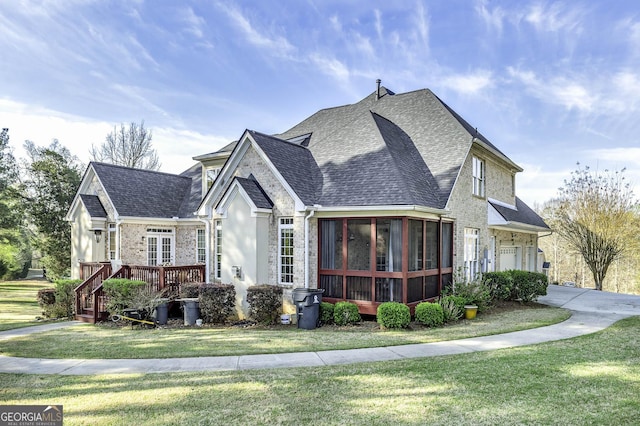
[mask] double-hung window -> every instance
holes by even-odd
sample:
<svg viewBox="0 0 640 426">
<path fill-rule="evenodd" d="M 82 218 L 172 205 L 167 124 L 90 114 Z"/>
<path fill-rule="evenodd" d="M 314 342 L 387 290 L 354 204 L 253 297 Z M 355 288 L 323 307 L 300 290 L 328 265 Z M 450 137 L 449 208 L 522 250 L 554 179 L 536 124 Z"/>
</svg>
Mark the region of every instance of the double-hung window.
<svg viewBox="0 0 640 426">
<path fill-rule="evenodd" d="M 197 229 L 196 248 L 196 262 L 201 264 L 206 263 L 206 234 L 205 229 Z"/>
<path fill-rule="evenodd" d="M 485 197 L 485 162 L 475 156 L 472 158 L 473 194 L 480 197 Z"/>
<path fill-rule="evenodd" d="M 215 279 L 221 279 L 221 270 L 222 248 L 222 220 L 214 220 L 215 238 Z"/>
<path fill-rule="evenodd" d="M 480 230 L 472 228 L 464 228 L 464 239 L 465 243 L 464 250 L 465 272 L 467 281 L 473 280 L 479 272 L 479 244 L 478 239 Z"/>
<path fill-rule="evenodd" d="M 293 252 L 294 248 L 293 229 L 293 218 L 280 218 L 279 226 L 278 265 L 279 284 L 293 284 L 293 269 L 294 263 Z"/>
<path fill-rule="evenodd" d="M 108 226 L 108 239 L 109 255 L 108 260 L 116 260 L 116 256 L 117 236 L 116 224 L 111 222 Z"/>
</svg>

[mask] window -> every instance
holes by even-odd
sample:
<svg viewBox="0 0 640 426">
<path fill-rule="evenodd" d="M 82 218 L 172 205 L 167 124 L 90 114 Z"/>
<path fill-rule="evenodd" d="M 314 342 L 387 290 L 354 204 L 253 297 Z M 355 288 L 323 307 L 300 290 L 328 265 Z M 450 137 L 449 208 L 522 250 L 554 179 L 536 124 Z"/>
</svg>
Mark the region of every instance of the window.
<svg viewBox="0 0 640 426">
<path fill-rule="evenodd" d="M 347 221 L 347 234 L 348 238 L 347 245 L 347 269 L 352 270 L 371 270 L 371 252 L 370 248 L 371 240 L 371 219 L 353 219 Z"/>
<path fill-rule="evenodd" d="M 321 233 L 320 237 L 322 242 L 321 249 L 321 269 L 342 270 L 342 237 L 343 229 L 341 220 L 320 220 Z"/>
<path fill-rule="evenodd" d="M 294 246 L 293 233 L 293 218 L 281 218 L 279 225 L 279 284 L 293 284 L 293 266 L 294 262 L 293 255 Z"/>
<path fill-rule="evenodd" d="M 206 242 L 205 229 L 197 229 L 196 248 L 196 263 L 206 263 Z"/>
<path fill-rule="evenodd" d="M 479 272 L 478 265 L 479 267 L 479 245 L 478 241 L 479 229 L 465 228 L 464 233 L 465 243 L 464 250 L 465 272 L 467 281 L 473 280 Z"/>
<path fill-rule="evenodd" d="M 215 279 L 221 279 L 221 266 L 222 244 L 222 220 L 214 220 L 215 238 Z"/>
<path fill-rule="evenodd" d="M 116 235 L 116 224 L 109 224 L 108 227 L 108 251 L 109 249 L 108 258 L 110 260 L 116 260 L 116 242 L 117 244 Z"/>
<path fill-rule="evenodd" d="M 438 238 L 439 230 L 439 222 L 426 221 L 426 260 L 425 269 L 427 270 L 438 269 L 438 250 L 439 242 Z M 446 242 L 447 237 L 442 236 Z"/>
<path fill-rule="evenodd" d="M 210 168 L 206 170 L 206 184 L 207 189 L 210 188 L 215 180 L 221 169 L 222 168 Z"/>
<path fill-rule="evenodd" d="M 472 160 L 473 172 L 473 195 L 481 197 L 485 197 L 485 166 L 484 161 L 474 156 Z"/>
<path fill-rule="evenodd" d="M 147 262 L 149 266 L 156 266 L 169 265 L 173 264 L 175 248 L 174 230 L 167 228 L 147 228 Z"/>
<path fill-rule="evenodd" d="M 408 224 L 409 228 L 409 245 L 408 249 L 409 261 L 409 271 L 419 271 L 423 269 L 423 221 L 419 220 L 409 220 Z"/>
<path fill-rule="evenodd" d="M 452 259 L 453 253 L 452 249 L 453 233 L 453 223 L 447 222 L 443 222 L 441 230 L 442 234 L 441 251 L 442 249 L 442 268 L 452 268 Z"/>
</svg>

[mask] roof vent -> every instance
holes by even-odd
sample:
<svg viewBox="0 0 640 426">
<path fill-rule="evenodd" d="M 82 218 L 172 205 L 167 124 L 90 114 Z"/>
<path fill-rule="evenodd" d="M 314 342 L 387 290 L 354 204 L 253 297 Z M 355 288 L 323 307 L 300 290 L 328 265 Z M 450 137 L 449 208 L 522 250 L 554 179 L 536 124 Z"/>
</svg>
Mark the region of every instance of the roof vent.
<svg viewBox="0 0 640 426">
<path fill-rule="evenodd" d="M 380 91 L 381 79 L 377 79 L 376 82 L 377 86 L 376 95 L 376 100 L 379 100 L 380 98 Z"/>
</svg>

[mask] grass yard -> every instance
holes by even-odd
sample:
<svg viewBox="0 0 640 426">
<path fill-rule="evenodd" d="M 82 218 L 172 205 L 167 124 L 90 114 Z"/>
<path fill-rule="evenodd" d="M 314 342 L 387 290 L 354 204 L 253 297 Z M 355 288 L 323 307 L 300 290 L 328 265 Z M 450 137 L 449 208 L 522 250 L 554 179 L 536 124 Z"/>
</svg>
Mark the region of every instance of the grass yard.
<svg viewBox="0 0 640 426">
<path fill-rule="evenodd" d="M 41 324 L 42 322 L 36 321 L 36 317 L 42 315 L 41 309 L 38 306 L 36 298 L 38 290 L 45 288 L 52 287 L 53 284 L 44 280 L 20 280 L 16 281 L 0 281 L 0 331 Z"/>
<path fill-rule="evenodd" d="M 284 326 L 240 328 L 228 327 L 214 327 L 170 329 L 163 328 L 153 329 L 85 325 L 17 338 L 4 342 L 0 351 L 4 355 L 26 357 L 53 358 L 158 358 L 280 353 L 373 347 L 432 342 L 496 334 L 544 326 L 560 322 L 571 316 L 567 310 L 535 304 L 517 305 L 480 315 L 473 321 L 463 320 L 445 327 L 431 329 L 418 326 L 411 330 L 381 331 L 374 322 L 364 325 L 338 328 L 334 327 L 323 327 L 313 330 L 301 330 L 292 325 Z"/>
<path fill-rule="evenodd" d="M 54 376 L 1 374 L 0 404 L 63 404 L 65 425 L 191 425 L 274 425 L 278 424 L 375 425 L 415 425 L 432 424 L 455 425 L 586 425 L 637 425 L 640 405 L 640 317 L 625 319 L 601 332 L 568 340 L 497 351 L 411 360 L 324 367 L 206 373 L 91 376 Z"/>
</svg>

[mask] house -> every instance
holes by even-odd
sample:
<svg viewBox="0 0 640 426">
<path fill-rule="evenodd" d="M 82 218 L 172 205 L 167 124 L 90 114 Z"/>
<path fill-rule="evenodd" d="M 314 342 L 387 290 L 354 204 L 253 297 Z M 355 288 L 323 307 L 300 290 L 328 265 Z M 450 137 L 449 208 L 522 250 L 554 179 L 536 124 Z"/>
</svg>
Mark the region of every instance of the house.
<svg viewBox="0 0 640 426">
<path fill-rule="evenodd" d="M 513 269 L 536 270 L 538 263 L 537 233 L 550 230 L 543 220 L 516 196 L 516 174 L 523 170 L 428 89 L 398 94 L 378 85 L 378 90 L 356 103 L 321 110 L 282 134 L 268 135 L 247 129 L 237 141 L 214 153 L 193 157 L 199 163 L 179 176 L 91 163 L 68 215 L 73 227 L 73 262 L 77 263 L 107 259 L 124 264 L 186 264 L 204 261 L 208 279 L 236 285 L 239 316 L 246 312 L 246 288 L 265 283 L 284 287 L 287 302 L 293 287 L 322 288 L 325 301 L 349 300 L 357 304 L 362 313 L 375 314 L 379 302 L 398 301 L 412 306 L 438 296 L 460 269 L 469 279 L 484 271 Z M 105 230 L 109 234 L 102 243 L 90 240 L 92 230 Z"/>
</svg>

